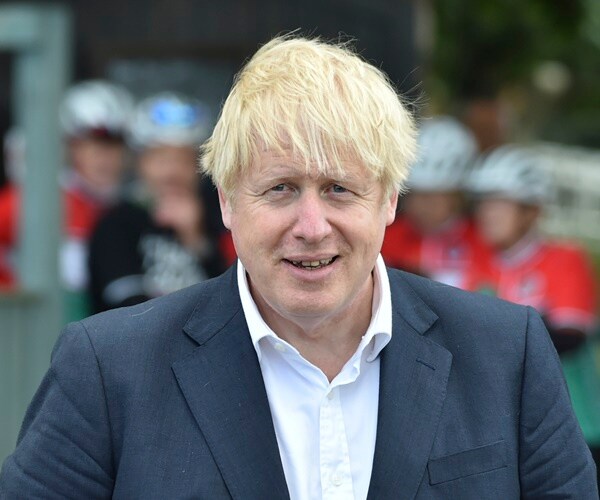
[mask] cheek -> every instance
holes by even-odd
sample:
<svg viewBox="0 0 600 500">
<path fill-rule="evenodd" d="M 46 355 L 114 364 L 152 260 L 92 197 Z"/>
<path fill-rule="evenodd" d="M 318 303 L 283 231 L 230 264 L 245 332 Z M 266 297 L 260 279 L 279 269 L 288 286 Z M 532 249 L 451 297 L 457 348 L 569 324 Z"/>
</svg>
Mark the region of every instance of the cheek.
<svg viewBox="0 0 600 500">
<path fill-rule="evenodd" d="M 375 215 L 371 212 L 360 215 L 356 214 L 346 219 L 343 226 L 337 226 L 344 229 L 340 229 L 341 237 L 352 245 L 359 244 L 363 246 L 366 253 L 379 252 L 384 236 L 386 227 L 390 218 L 387 210 L 382 207 L 382 211 Z"/>
<path fill-rule="evenodd" d="M 483 213 L 480 219 L 482 227 L 485 233 L 493 235 L 497 238 L 505 239 L 511 237 L 517 227 L 518 221 L 508 214 L 505 214 L 494 212 Z"/>
<path fill-rule="evenodd" d="M 500 236 L 504 238 L 508 238 L 513 234 L 515 230 L 515 226 L 514 222 L 510 219 L 506 218 L 499 218 L 491 222 L 489 226 L 491 230 Z"/>
<path fill-rule="evenodd" d="M 531 225 L 530 221 L 525 217 L 517 217 L 512 220 L 512 234 L 520 237 L 526 233 L 530 229 Z"/>
<path fill-rule="evenodd" d="M 141 175 L 145 181 L 152 183 L 156 181 L 160 176 L 160 164 L 152 160 L 144 160 L 139 163 L 139 170 Z"/>
<path fill-rule="evenodd" d="M 243 263 L 246 268 L 252 270 L 253 266 L 252 263 L 255 259 L 258 250 L 256 247 L 257 243 L 254 238 L 253 231 L 251 230 L 247 230 L 247 225 L 234 214 L 232 214 L 229 220 L 229 229 L 230 229 L 233 242 L 237 255 Z"/>
<path fill-rule="evenodd" d="M 180 162 L 177 166 L 178 178 L 187 183 L 192 184 L 198 180 L 197 176 L 195 164 L 192 162 L 186 161 L 188 162 Z M 175 171 L 175 167 L 173 170 Z"/>
<path fill-rule="evenodd" d="M 503 206 L 501 211 L 500 209 L 496 215 L 496 222 L 506 233 L 511 234 L 518 232 L 522 223 L 521 220 L 521 215 L 514 207 L 510 206 Z"/>
<path fill-rule="evenodd" d="M 124 149 L 118 147 L 114 147 L 106 150 L 105 151 L 104 155 L 111 163 L 119 165 L 123 162 L 125 153 Z"/>
<path fill-rule="evenodd" d="M 259 214 L 249 210 L 238 207 L 229 211 L 229 218 L 230 228 L 236 247 L 239 247 L 241 251 L 251 257 L 253 253 L 259 252 L 266 247 L 270 247 L 277 238 L 280 230 L 277 218 L 269 217 L 264 214 Z"/>
</svg>

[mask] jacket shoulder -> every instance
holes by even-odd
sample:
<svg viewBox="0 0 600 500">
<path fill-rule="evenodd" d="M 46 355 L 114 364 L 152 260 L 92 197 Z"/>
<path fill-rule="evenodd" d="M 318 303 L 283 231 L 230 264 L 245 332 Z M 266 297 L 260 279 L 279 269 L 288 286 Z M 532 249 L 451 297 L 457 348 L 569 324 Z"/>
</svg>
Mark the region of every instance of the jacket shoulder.
<svg viewBox="0 0 600 500">
<path fill-rule="evenodd" d="M 394 309 L 402 311 L 403 295 L 410 294 L 408 302 L 434 316 L 439 328 L 426 336 L 447 348 L 455 355 L 458 350 L 471 349 L 497 349 L 499 353 L 521 356 L 525 347 L 527 330 L 531 315 L 536 316 L 536 312 L 527 307 L 508 302 L 504 300 L 477 292 L 469 292 L 409 273 L 391 269 L 389 273 L 393 302 L 400 305 Z"/>
<path fill-rule="evenodd" d="M 157 298 L 135 305 L 106 311 L 89 317 L 81 321 L 81 325 L 87 332 L 92 343 L 125 343 L 129 341 L 140 342 L 140 345 L 165 336 L 172 338 L 174 333 L 181 332 L 186 323 L 192 315 L 202 316 L 204 312 L 213 309 L 212 302 L 226 290 L 233 293 L 230 287 L 231 269 L 224 274 L 161 297 Z M 224 315 L 228 311 L 222 311 Z"/>
<path fill-rule="evenodd" d="M 407 289 L 416 297 L 424 302 L 436 312 L 441 313 L 445 318 L 448 314 L 451 316 L 461 314 L 473 315 L 480 318 L 484 312 L 490 315 L 521 314 L 526 314 L 526 307 L 512 303 L 485 293 L 467 291 L 420 276 L 396 269 L 388 269 L 392 291 L 396 287 Z"/>
</svg>

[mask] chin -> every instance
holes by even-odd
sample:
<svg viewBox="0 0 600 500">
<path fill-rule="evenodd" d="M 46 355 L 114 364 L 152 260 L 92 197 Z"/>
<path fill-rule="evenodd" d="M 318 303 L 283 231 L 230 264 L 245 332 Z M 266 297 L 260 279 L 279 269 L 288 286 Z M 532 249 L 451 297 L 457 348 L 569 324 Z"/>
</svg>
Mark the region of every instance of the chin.
<svg viewBox="0 0 600 500">
<path fill-rule="evenodd" d="M 291 301 L 290 303 L 281 304 L 282 306 L 280 310 L 283 316 L 294 317 L 303 317 L 308 318 L 326 316 L 334 312 L 337 308 L 333 304 L 327 303 L 323 303 L 323 301 L 317 301 L 314 299 L 305 300 L 301 299 Z"/>
</svg>

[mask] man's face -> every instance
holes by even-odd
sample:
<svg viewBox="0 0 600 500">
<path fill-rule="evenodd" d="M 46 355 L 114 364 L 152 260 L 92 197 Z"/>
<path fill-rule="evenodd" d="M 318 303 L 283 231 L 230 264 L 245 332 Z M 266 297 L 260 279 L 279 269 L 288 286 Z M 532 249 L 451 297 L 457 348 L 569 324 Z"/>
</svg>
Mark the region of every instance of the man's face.
<svg viewBox="0 0 600 500">
<path fill-rule="evenodd" d="M 510 248 L 515 244 L 536 224 L 540 211 L 538 207 L 528 206 L 522 204 L 515 201 L 497 198 L 482 199 L 477 205 L 476 210 L 476 218 L 479 229 L 485 241 L 492 246 L 500 250 L 506 250 Z"/>
<path fill-rule="evenodd" d="M 339 177 L 326 177 L 307 173 L 304 164 L 294 160 L 289 153 L 278 154 L 266 151 L 240 177 L 230 201 L 220 194 L 224 224 L 231 230 L 237 252 L 248 273 L 251 291 L 265 319 L 275 315 L 298 324 L 305 319 L 334 318 L 344 314 L 352 314 L 352 305 L 372 292 L 371 273 L 382 244 L 385 227 L 393 222 L 397 196 L 385 196 L 383 186 L 360 165 L 351 161 L 344 161 L 344 174 Z"/>
<path fill-rule="evenodd" d="M 409 193 L 403 201 L 403 211 L 406 216 L 419 231 L 426 234 L 435 232 L 442 228 L 447 221 L 460 214 L 461 208 L 461 198 L 459 192 L 433 192 L 415 191 Z"/>
</svg>

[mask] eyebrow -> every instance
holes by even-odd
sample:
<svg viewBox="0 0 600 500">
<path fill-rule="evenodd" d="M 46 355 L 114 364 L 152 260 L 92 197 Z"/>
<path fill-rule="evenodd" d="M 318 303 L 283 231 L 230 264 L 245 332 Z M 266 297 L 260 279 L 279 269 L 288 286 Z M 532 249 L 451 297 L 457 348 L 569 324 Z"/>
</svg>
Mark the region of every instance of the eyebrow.
<svg viewBox="0 0 600 500">
<path fill-rule="evenodd" d="M 272 170 L 269 166 L 269 172 L 263 171 L 262 179 L 267 180 L 272 180 L 290 178 L 304 177 L 306 173 L 304 166 L 274 165 L 275 170 Z M 367 177 L 345 171 L 341 171 L 341 175 L 336 175 L 338 172 L 332 172 L 328 175 L 317 174 L 316 178 L 320 178 L 326 180 L 343 183 L 355 183 L 368 181 Z"/>
</svg>

